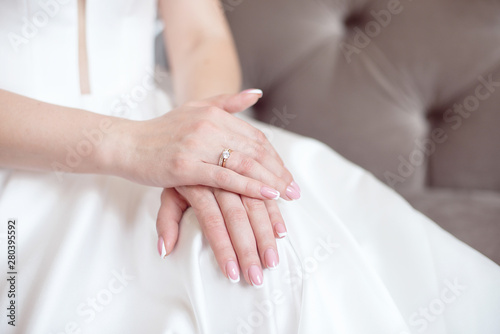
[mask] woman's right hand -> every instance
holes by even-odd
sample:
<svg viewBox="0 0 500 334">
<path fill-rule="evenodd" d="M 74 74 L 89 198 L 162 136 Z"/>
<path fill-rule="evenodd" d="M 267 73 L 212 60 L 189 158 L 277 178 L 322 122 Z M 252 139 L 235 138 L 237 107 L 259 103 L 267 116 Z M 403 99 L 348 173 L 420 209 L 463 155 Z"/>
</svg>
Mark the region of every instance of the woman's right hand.
<svg viewBox="0 0 500 334">
<path fill-rule="evenodd" d="M 279 256 L 275 238 L 283 238 L 287 233 L 286 227 L 278 205 L 276 201 L 254 199 L 218 189 L 199 186 L 188 186 L 171 189 L 164 189 L 161 196 L 161 204 L 158 214 L 156 225 L 158 236 L 158 251 L 161 257 L 165 258 L 173 251 L 178 240 L 180 225 L 183 214 L 188 207 L 192 206 L 203 233 L 212 249 L 221 271 L 229 280 L 235 283 L 240 280 L 240 272 L 246 282 L 258 288 L 263 285 L 263 268 L 276 269 L 279 263 Z M 300 191 L 297 185 L 295 190 Z"/>
<path fill-rule="evenodd" d="M 283 162 L 263 133 L 246 122 L 230 114 L 245 110 L 257 102 L 263 93 L 258 90 L 248 90 L 238 94 L 230 95 L 223 95 L 206 100 L 187 103 L 157 118 L 146 121 L 125 121 L 115 128 L 114 147 L 120 147 L 118 169 L 113 173 L 138 183 L 166 188 L 194 185 L 202 185 L 225 190 L 257 199 L 275 199 L 279 197 L 289 200 L 297 199 L 301 196 L 292 185 L 293 178 L 289 171 L 284 167 Z M 230 148 L 232 152 L 224 168 L 218 165 L 220 155 L 225 148 Z M 116 161 L 108 161 L 116 166 Z"/>
</svg>

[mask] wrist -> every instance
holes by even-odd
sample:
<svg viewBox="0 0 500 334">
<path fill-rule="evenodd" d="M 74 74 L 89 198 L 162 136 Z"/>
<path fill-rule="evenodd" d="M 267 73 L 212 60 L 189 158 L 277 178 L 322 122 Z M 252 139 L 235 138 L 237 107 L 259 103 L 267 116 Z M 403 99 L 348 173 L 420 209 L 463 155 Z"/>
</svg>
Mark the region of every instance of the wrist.
<svg viewBox="0 0 500 334">
<path fill-rule="evenodd" d="M 97 163 L 101 174 L 113 175 L 130 179 L 131 162 L 132 162 L 131 156 L 134 149 L 133 136 L 133 129 L 138 122 L 120 118 L 108 117 L 104 117 L 99 124 L 99 129 L 103 137 L 97 157 Z"/>
</svg>

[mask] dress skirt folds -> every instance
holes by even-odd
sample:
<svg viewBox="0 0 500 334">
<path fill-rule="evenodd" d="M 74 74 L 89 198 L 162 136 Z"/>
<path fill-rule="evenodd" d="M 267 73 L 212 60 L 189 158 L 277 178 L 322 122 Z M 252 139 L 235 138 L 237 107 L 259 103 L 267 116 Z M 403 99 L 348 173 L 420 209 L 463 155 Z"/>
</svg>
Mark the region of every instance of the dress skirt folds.
<svg viewBox="0 0 500 334">
<path fill-rule="evenodd" d="M 500 334 L 500 267 L 444 231 L 366 171 L 347 161 L 322 143 L 244 118 L 265 132 L 302 188 L 302 199 L 292 202 L 279 202 L 288 230 L 287 238 L 277 240 L 280 262 L 277 271 L 264 270 L 264 288 L 256 289 L 241 281 L 235 285 L 224 277 L 191 209 L 182 218 L 178 245 L 166 259 L 160 259 L 156 251 L 155 221 L 160 202 L 161 189 L 142 186 L 114 177 L 53 172 L 27 172 L 0 168 L 1 273 L 7 274 L 7 221 L 16 218 L 16 327 L 8 325 L 9 283 L 3 278 L 0 284 L 1 333 L 107 333 L 152 333 L 276 334 L 280 333 L 377 334 L 439 333 Z M 88 0 L 86 36 L 90 95 L 81 95 L 79 75 L 77 1 L 25 1 L 0 2 L 0 88 L 47 102 L 133 119 L 148 119 L 165 113 L 171 108 L 168 96 L 150 83 L 168 79 L 163 76 L 154 78 L 154 49 L 156 6 L 155 0 Z"/>
</svg>

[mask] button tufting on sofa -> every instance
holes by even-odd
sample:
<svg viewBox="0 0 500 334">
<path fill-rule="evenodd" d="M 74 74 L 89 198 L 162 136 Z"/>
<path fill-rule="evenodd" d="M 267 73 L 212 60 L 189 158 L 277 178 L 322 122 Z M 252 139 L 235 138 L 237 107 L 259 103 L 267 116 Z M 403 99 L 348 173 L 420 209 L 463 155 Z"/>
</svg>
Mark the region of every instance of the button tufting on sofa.
<svg viewBox="0 0 500 334">
<path fill-rule="evenodd" d="M 451 128 L 457 125 L 455 104 L 471 103 L 482 80 L 500 82 L 500 1 L 441 0 L 393 0 L 379 1 L 320 0 L 314 1 L 292 0 L 247 0 L 226 13 L 234 33 L 242 63 L 246 87 L 257 87 L 264 90 L 264 97 L 255 108 L 257 117 L 270 123 L 277 110 L 285 110 L 296 117 L 283 126 L 288 130 L 314 137 L 324 142 L 349 159 L 367 169 L 387 184 L 396 179 L 391 185 L 420 210 L 446 229 L 500 263 L 500 165 L 500 88 L 494 91 L 476 107 L 471 104 L 472 112 L 463 119 L 458 129 Z M 429 140 L 433 141 L 432 153 L 426 154 L 425 147 L 431 147 Z"/>
</svg>

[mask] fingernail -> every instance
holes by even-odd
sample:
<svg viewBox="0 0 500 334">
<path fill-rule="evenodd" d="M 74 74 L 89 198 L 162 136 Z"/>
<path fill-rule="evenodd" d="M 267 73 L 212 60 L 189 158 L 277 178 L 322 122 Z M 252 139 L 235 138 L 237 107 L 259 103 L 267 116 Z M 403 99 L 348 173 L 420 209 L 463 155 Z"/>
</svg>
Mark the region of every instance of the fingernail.
<svg viewBox="0 0 500 334">
<path fill-rule="evenodd" d="M 286 228 L 285 228 L 284 224 L 280 223 L 277 223 L 275 226 L 275 230 L 278 236 L 281 238 L 285 237 L 287 234 Z"/>
<path fill-rule="evenodd" d="M 267 250 L 266 251 L 264 255 L 266 263 L 267 268 L 271 270 L 275 270 L 277 268 L 278 264 L 278 257 L 274 249 L 271 248 Z"/>
<path fill-rule="evenodd" d="M 290 199 L 295 200 L 299 199 L 300 197 L 300 192 L 298 190 L 291 186 L 288 186 L 286 190 L 286 194 Z"/>
<path fill-rule="evenodd" d="M 301 191 L 301 189 L 299 185 L 294 181 L 292 181 L 290 185 L 294 188 L 300 193 Z"/>
<path fill-rule="evenodd" d="M 160 236 L 158 240 L 157 246 L 158 252 L 161 258 L 165 258 L 167 254 L 163 238 Z"/>
<path fill-rule="evenodd" d="M 243 91 L 240 93 L 247 94 L 255 94 L 260 95 L 261 98 L 263 95 L 263 91 L 259 89 L 248 89 Z"/>
<path fill-rule="evenodd" d="M 277 200 L 280 196 L 280 192 L 274 189 L 267 187 L 262 187 L 261 190 L 262 197 L 263 196 L 267 198 Z"/>
<path fill-rule="evenodd" d="M 252 265 L 249 269 L 248 275 L 253 286 L 257 288 L 262 288 L 263 286 L 263 274 L 261 269 L 256 265 Z"/>
<path fill-rule="evenodd" d="M 237 283 L 240 281 L 239 270 L 237 263 L 234 261 L 228 261 L 226 265 L 226 273 L 228 277 L 229 280 L 233 283 Z"/>
</svg>

